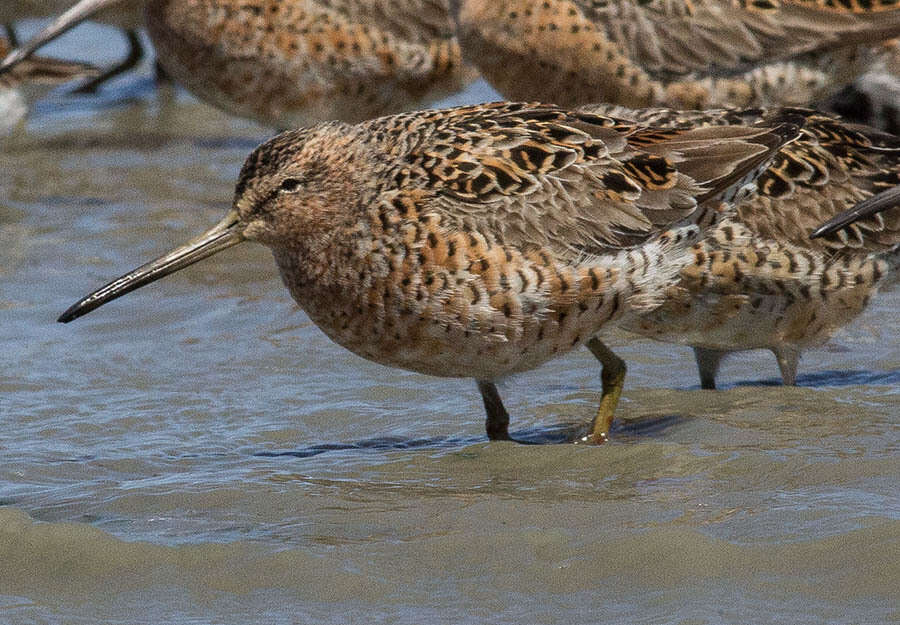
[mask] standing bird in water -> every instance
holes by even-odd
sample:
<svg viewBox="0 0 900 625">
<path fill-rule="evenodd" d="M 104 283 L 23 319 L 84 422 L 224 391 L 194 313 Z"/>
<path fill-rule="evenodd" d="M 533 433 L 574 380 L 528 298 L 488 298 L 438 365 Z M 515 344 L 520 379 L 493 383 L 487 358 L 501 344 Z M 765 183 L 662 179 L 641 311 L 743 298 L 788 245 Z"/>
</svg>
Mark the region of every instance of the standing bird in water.
<svg viewBox="0 0 900 625">
<path fill-rule="evenodd" d="M 66 323 L 119 296 L 247 239 L 270 246 L 283 280 L 300 306 L 332 340 L 361 356 L 380 363 L 437 376 L 475 378 L 485 404 L 489 439 L 509 439 L 507 415 L 494 384 L 497 378 L 536 367 L 585 343 L 602 362 L 611 354 L 596 335 L 608 323 L 628 315 L 646 313 L 663 304 L 683 269 L 694 260 L 691 248 L 703 226 L 715 222 L 730 203 L 753 191 L 749 184 L 798 133 L 797 116 L 774 113 L 759 123 L 666 129 L 551 106 L 512 102 L 403 114 L 352 125 L 334 122 L 281 134 L 258 147 L 246 160 L 237 183 L 232 208 L 219 224 L 187 244 L 111 282 L 69 308 L 59 319 Z M 622 385 L 604 373 L 600 407 L 585 441 L 605 441 Z"/>
<path fill-rule="evenodd" d="M 451 0 L 465 59 L 477 65 L 486 79 L 507 99 L 534 98 L 569 106 L 603 102 L 632 107 L 664 106 L 680 109 L 703 109 L 728 106 L 799 105 L 821 102 L 855 80 L 867 67 L 884 53 L 878 43 L 900 35 L 900 2 L 894 0 L 860 3 L 805 0 L 511 0 Z"/>
<path fill-rule="evenodd" d="M 800 354 L 804 349 L 824 343 L 832 334 L 863 311 L 873 295 L 896 282 L 900 263 L 900 138 L 813 111 L 796 109 L 791 112 L 803 120 L 799 139 L 781 148 L 767 169 L 756 180 L 758 192 L 737 203 L 735 215 L 722 219 L 693 250 L 696 259 L 681 271 L 681 280 L 669 293 L 662 307 L 623 320 L 623 328 L 659 340 L 693 346 L 703 388 L 713 389 L 721 359 L 733 351 L 769 348 L 775 355 L 785 384 L 794 385 Z M 635 110 L 596 104 L 581 110 L 665 128 L 692 128 L 699 125 L 754 124 L 766 118 L 766 110 L 675 111 L 660 109 Z"/>
<path fill-rule="evenodd" d="M 477 78 L 477 71 L 463 63 L 445 0 L 146 0 L 145 22 L 163 71 L 199 98 L 227 112 L 281 128 L 299 127 L 331 119 L 354 122 L 385 114 L 413 109 L 458 91 Z M 82 0 L 67 14 L 0 64 L 0 73 L 91 13 L 124 0 Z"/>
</svg>

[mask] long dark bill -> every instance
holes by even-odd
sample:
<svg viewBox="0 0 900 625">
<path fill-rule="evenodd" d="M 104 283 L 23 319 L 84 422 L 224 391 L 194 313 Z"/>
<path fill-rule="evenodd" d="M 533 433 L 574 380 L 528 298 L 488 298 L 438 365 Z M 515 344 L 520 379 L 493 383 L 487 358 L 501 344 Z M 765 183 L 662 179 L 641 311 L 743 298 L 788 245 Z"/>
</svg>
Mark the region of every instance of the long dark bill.
<svg viewBox="0 0 900 625">
<path fill-rule="evenodd" d="M 245 239 L 238 227 L 239 217 L 236 211 L 231 210 L 218 224 L 203 234 L 184 245 L 120 277 L 85 297 L 70 307 L 58 318 L 58 322 L 67 323 L 86 314 L 112 300 L 241 242 Z"/>
<path fill-rule="evenodd" d="M 829 235 L 853 223 L 889 209 L 900 207 L 900 185 L 896 185 L 869 198 L 859 203 L 850 209 L 837 215 L 820 226 L 809 235 L 811 239 Z"/>
<path fill-rule="evenodd" d="M 28 41 L 14 50 L 4 58 L 0 64 L 0 74 L 5 73 L 17 64 L 30 56 L 38 49 L 48 42 L 92 16 L 96 12 L 103 8 L 119 3 L 123 0 L 82 0 L 57 17 L 54 21 L 34 36 Z M 1 0 L 5 2 L 13 2 L 16 0 Z"/>
</svg>

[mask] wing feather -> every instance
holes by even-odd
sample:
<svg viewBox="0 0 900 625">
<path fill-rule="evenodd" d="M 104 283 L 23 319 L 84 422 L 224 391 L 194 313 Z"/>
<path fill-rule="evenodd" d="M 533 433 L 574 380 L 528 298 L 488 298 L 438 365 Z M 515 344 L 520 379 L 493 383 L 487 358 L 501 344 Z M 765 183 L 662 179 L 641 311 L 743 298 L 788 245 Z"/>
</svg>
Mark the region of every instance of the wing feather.
<svg viewBox="0 0 900 625">
<path fill-rule="evenodd" d="M 612 41 L 624 48 L 633 62 L 655 77 L 666 80 L 689 73 L 718 76 L 738 74 L 761 62 L 771 63 L 811 52 L 822 52 L 852 45 L 869 43 L 900 34 L 900 6 L 872 3 L 871 9 L 857 11 L 800 0 L 786 0 L 769 2 L 658 0 L 637 3 L 632 0 L 572 0 Z"/>
<path fill-rule="evenodd" d="M 739 219 L 761 237 L 788 241 L 796 245 L 823 246 L 837 252 L 880 251 L 900 244 L 900 208 L 897 201 L 900 185 L 900 138 L 868 127 L 843 122 L 837 118 L 806 109 L 788 109 L 777 113 L 790 119 L 803 118 L 800 138 L 782 148 L 756 181 L 760 191 L 737 206 Z M 618 106 L 597 105 L 585 108 L 590 112 L 624 118 L 662 128 L 759 123 L 777 114 L 767 109 L 691 111 L 674 111 L 667 109 L 629 110 Z M 806 238 L 815 231 L 821 238 L 811 242 Z"/>
<path fill-rule="evenodd" d="M 779 149 L 797 136 L 797 126 L 779 121 L 769 126 L 728 126 L 658 130 L 641 123 L 580 111 L 569 111 L 554 106 L 500 103 L 434 112 L 418 131 L 418 139 L 405 157 L 406 167 L 402 184 L 437 190 L 435 203 L 499 233 L 507 240 L 524 248 L 544 246 L 566 255 L 598 254 L 642 243 L 680 220 L 699 218 L 702 203 L 726 199 L 762 171 Z"/>
</svg>

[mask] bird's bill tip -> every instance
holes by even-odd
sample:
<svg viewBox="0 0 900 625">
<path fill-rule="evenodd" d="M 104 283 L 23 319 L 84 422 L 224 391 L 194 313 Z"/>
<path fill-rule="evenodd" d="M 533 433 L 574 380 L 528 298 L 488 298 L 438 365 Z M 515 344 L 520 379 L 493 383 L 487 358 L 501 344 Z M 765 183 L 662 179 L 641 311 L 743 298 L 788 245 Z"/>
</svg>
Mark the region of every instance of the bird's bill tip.
<svg viewBox="0 0 900 625">
<path fill-rule="evenodd" d="M 63 323 L 67 323 L 90 312 L 108 302 L 232 246 L 244 240 L 237 212 L 232 209 L 217 225 L 198 237 L 162 256 L 123 275 L 83 298 L 68 308 L 56 321 Z"/>
<path fill-rule="evenodd" d="M 823 224 L 809 234 L 809 239 L 814 239 L 822 237 L 828 235 L 837 230 L 841 228 L 830 223 Z"/>
</svg>

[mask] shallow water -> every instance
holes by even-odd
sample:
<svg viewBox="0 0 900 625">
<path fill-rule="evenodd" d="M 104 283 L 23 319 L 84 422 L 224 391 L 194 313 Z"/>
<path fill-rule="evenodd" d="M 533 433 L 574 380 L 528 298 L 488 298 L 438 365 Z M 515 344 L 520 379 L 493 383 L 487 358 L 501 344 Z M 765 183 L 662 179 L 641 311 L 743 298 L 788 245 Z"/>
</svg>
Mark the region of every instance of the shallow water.
<svg viewBox="0 0 900 625">
<path fill-rule="evenodd" d="M 155 91 L 146 73 L 120 80 L 95 98 L 56 98 L 38 105 L 26 131 L 0 146 L 0 596 L 0 623 L 723 623 L 883 623 L 900 621 L 900 513 L 897 417 L 900 412 L 900 339 L 896 331 L 898 291 L 879 297 L 864 316 L 801 362 L 800 388 L 778 387 L 774 357 L 764 352 L 736 356 L 722 367 L 723 392 L 700 391 L 690 350 L 615 334 L 611 341 L 631 369 L 612 442 L 597 448 L 557 444 L 573 434 L 572 424 L 589 419 L 599 394 L 599 368 L 586 349 L 501 384 L 515 435 L 541 445 L 485 442 L 480 399 L 471 381 L 430 378 L 365 362 L 329 342 L 290 300 L 264 247 L 239 246 L 64 326 L 53 321 L 63 309 L 90 290 L 200 232 L 216 221 L 230 202 L 234 180 L 245 155 L 272 131 L 218 113 L 182 94 Z M 491 97 L 483 84 L 460 96 L 465 102 Z M 110 32 L 95 30 L 95 44 Z"/>
</svg>

